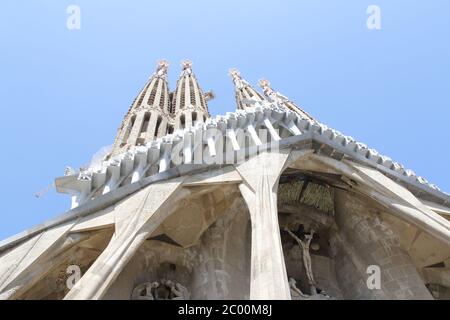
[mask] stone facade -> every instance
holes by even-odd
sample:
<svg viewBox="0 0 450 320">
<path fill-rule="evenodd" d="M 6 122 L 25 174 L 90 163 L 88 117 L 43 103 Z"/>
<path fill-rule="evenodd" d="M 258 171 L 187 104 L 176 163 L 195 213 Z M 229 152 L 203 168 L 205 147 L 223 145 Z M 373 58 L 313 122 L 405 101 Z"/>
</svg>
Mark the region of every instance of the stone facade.
<svg viewBox="0 0 450 320">
<path fill-rule="evenodd" d="M 260 95 L 236 70 L 230 71 L 235 85 L 238 112 L 214 118 L 209 117 L 207 101 L 211 96 L 203 93 L 192 71 L 190 61 L 185 61 L 175 92 L 170 94 L 167 82 L 167 62 L 162 62 L 133 104 L 120 127 L 114 147 L 101 166 L 84 169 L 56 179 L 57 191 L 72 195 L 72 210 L 35 228 L 0 242 L 0 299 L 284 299 L 288 300 L 373 299 L 448 299 L 450 295 L 450 196 L 390 159 L 317 121 L 288 99 L 272 89 L 267 81 L 260 82 L 264 92 Z"/>
</svg>

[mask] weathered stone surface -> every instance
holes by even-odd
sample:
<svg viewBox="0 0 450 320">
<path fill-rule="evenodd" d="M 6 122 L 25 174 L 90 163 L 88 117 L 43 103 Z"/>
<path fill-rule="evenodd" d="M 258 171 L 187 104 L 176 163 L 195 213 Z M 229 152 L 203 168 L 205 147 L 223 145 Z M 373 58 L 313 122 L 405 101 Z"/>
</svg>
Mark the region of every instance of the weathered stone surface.
<svg viewBox="0 0 450 320">
<path fill-rule="evenodd" d="M 276 198 L 277 200 L 277 182 L 282 170 L 289 155 L 289 151 L 280 153 L 263 153 L 251 159 L 245 163 L 237 167 L 238 172 L 242 175 L 247 184 L 241 184 L 240 189 L 249 208 L 252 224 L 252 263 L 250 299 L 290 299 L 290 293 L 280 239 Z"/>
</svg>

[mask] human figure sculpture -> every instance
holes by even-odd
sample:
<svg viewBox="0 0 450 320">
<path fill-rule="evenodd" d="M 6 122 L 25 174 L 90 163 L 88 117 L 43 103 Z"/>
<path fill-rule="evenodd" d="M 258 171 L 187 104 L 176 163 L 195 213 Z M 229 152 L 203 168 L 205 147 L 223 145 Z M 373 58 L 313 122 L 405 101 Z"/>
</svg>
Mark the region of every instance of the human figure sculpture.
<svg viewBox="0 0 450 320">
<path fill-rule="evenodd" d="M 170 290 L 167 286 L 167 280 L 163 279 L 161 281 L 160 287 L 159 285 L 156 289 L 155 287 L 155 299 L 158 300 L 170 300 Z"/>
<path fill-rule="evenodd" d="M 303 241 L 298 237 L 290 230 L 286 227 L 285 230 L 299 245 L 302 251 L 302 255 L 303 261 L 305 268 L 309 286 L 311 291 L 311 295 L 316 295 L 317 293 L 316 285 L 313 274 L 312 269 L 312 265 L 310 253 L 310 246 L 314 235 L 314 231 L 312 229 L 310 234 L 305 234 L 305 241 Z"/>
<path fill-rule="evenodd" d="M 187 288 L 179 283 L 175 283 L 170 280 L 163 279 L 159 282 L 149 282 L 143 283 L 135 287 L 132 294 L 132 300 L 190 300 L 190 293 Z"/>
<path fill-rule="evenodd" d="M 171 300 L 189 300 L 190 298 L 190 294 L 186 287 L 183 286 L 179 283 L 175 283 L 169 280 L 164 284 L 170 289 L 170 293 Z"/>
<path fill-rule="evenodd" d="M 153 293 L 154 289 L 158 288 L 160 284 L 157 282 L 150 283 L 149 282 L 138 285 L 133 291 L 132 296 L 132 300 L 155 300 L 155 297 Z"/>
<path fill-rule="evenodd" d="M 302 298 L 306 298 L 309 296 L 305 294 L 297 287 L 296 282 L 296 281 L 294 278 L 290 277 L 289 280 L 289 285 L 292 299 L 295 300 L 302 300 Z"/>
</svg>

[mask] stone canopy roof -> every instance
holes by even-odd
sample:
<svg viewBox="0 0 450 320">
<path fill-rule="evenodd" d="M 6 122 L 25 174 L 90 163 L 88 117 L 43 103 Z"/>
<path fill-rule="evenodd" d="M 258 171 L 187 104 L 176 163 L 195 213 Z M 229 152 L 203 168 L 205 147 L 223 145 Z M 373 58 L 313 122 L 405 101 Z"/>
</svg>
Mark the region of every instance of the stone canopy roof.
<svg viewBox="0 0 450 320">
<path fill-rule="evenodd" d="M 152 174 L 150 170 L 153 166 L 153 174 L 160 174 L 176 166 L 172 162 L 172 150 L 176 147 L 183 150 L 183 156 L 182 165 L 194 166 L 199 164 L 193 164 L 193 155 L 196 150 L 204 148 L 213 159 L 218 153 L 216 145 L 219 135 L 228 141 L 235 151 L 239 151 L 240 147 L 236 137 L 236 131 L 244 132 L 251 138 L 254 145 L 258 148 L 263 148 L 265 144 L 258 137 L 255 130 L 259 128 L 265 128 L 270 134 L 273 141 L 278 141 L 281 147 L 297 144 L 303 141 L 308 141 L 315 146 L 316 152 L 330 156 L 337 159 L 348 157 L 375 168 L 403 185 L 420 198 L 450 207 L 450 195 L 442 191 L 435 185 L 430 183 L 424 178 L 419 176 L 399 163 L 356 140 L 315 120 L 306 117 L 287 109 L 275 101 L 253 101 L 253 107 L 248 108 L 210 118 L 204 123 L 198 123 L 191 127 L 176 131 L 146 145 L 133 148 L 106 161 L 100 167 L 91 167 L 76 173 L 56 179 L 57 191 L 73 195 L 72 209 L 96 197 L 106 194 L 112 190 L 134 183 Z M 276 132 L 280 130 L 289 134 L 281 136 Z M 194 136 L 201 136 L 200 141 L 195 142 Z"/>
</svg>

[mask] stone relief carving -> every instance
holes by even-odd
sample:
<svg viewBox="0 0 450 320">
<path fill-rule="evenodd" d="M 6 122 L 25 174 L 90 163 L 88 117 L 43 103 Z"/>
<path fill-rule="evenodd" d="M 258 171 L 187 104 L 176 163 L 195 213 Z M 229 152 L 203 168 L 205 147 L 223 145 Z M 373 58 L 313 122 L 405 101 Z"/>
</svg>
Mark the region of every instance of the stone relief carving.
<svg viewBox="0 0 450 320">
<path fill-rule="evenodd" d="M 306 298 L 309 296 L 305 294 L 297 287 L 295 278 L 290 277 L 288 283 L 289 281 L 289 286 L 291 294 L 292 300 L 301 300 L 301 298 Z"/>
<path fill-rule="evenodd" d="M 291 278 L 289 278 L 289 286 L 292 300 L 333 300 L 335 299 L 331 297 L 324 291 L 319 292 L 321 293 L 317 293 L 310 295 L 305 294 L 297 287 L 297 283 L 295 279 Z"/>
<path fill-rule="evenodd" d="M 143 283 L 136 286 L 132 293 L 131 299 L 134 300 L 190 300 L 190 293 L 188 289 L 179 283 L 176 283 L 170 280 L 162 279 L 161 281 L 149 282 Z"/>
<path fill-rule="evenodd" d="M 143 283 L 135 287 L 132 293 L 132 297 L 130 298 L 133 300 L 155 300 L 154 291 L 155 289 L 159 287 L 159 283 L 157 282 L 152 282 L 154 283 L 147 282 L 149 283 Z"/>
<path fill-rule="evenodd" d="M 190 271 L 192 271 L 195 267 L 195 266 L 199 264 L 201 257 L 199 253 L 197 248 L 188 248 L 188 249 L 184 251 L 184 253 L 182 257 L 182 265 L 188 269 Z"/>
<path fill-rule="evenodd" d="M 305 268 L 309 286 L 310 286 L 312 295 L 317 294 L 316 285 L 314 278 L 312 269 L 312 265 L 310 253 L 310 247 L 315 231 L 311 230 L 310 234 L 305 234 L 305 238 L 304 241 L 295 235 L 292 231 L 285 227 L 285 230 L 298 244 L 302 250 L 303 263 Z"/>
<path fill-rule="evenodd" d="M 324 300 L 335 299 L 330 297 L 326 292 L 317 288 L 313 273 L 312 266 L 312 262 L 310 253 L 310 249 L 317 251 L 320 247 L 317 243 L 310 244 L 314 236 L 315 232 L 314 230 L 304 234 L 304 240 L 301 239 L 290 230 L 286 226 L 285 230 L 298 244 L 301 250 L 302 254 L 303 263 L 305 270 L 306 276 L 310 290 L 310 294 L 309 295 L 302 292 L 297 286 L 297 282 L 294 278 L 290 277 L 288 281 L 292 299 L 295 300 Z"/>
</svg>

